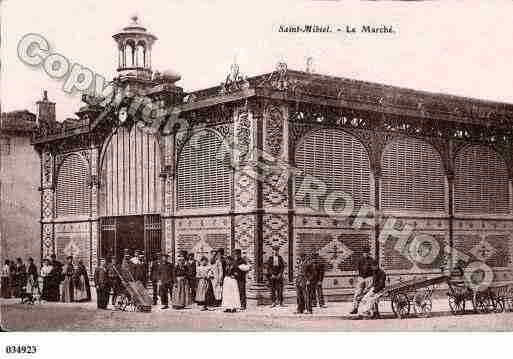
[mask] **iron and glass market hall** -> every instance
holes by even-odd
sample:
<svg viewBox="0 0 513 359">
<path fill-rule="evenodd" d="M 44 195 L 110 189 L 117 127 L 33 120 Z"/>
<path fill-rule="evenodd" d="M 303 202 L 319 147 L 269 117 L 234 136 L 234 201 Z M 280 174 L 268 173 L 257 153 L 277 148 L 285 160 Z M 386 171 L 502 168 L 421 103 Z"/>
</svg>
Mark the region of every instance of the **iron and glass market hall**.
<svg viewBox="0 0 513 359">
<path fill-rule="evenodd" d="M 286 262 L 287 293 L 293 296 L 294 268 L 298 253 L 318 253 L 326 265 L 325 294 L 334 299 L 353 292 L 356 264 L 364 247 L 369 247 L 392 283 L 414 277 L 439 275 L 449 257 L 464 254 L 466 262 L 479 262 L 492 269 L 493 281 L 509 281 L 512 248 L 513 105 L 420 91 L 288 69 L 282 62 L 272 72 L 246 78 L 235 63 L 221 85 L 187 93 L 176 84 L 181 77 L 172 71 L 155 72 L 151 66 L 151 52 L 157 38 L 135 20 L 113 37 L 119 49 L 118 75 L 114 80 L 117 97 L 107 104 L 84 95 L 84 106 L 76 113 L 79 118 L 55 121 L 55 105 L 46 94 L 38 104 L 38 128 L 32 142 L 41 155 L 41 257 L 74 255 L 93 270 L 100 257 L 120 256 L 126 251 L 143 250 L 148 260 L 161 251 L 174 257 L 182 249 L 201 257 L 213 249 L 224 248 L 227 254 L 239 247 L 252 266 L 248 276 L 248 299 L 261 303 L 268 297 L 264 263 L 276 245 Z M 142 97 L 166 114 L 159 118 L 134 105 Z"/>
</svg>

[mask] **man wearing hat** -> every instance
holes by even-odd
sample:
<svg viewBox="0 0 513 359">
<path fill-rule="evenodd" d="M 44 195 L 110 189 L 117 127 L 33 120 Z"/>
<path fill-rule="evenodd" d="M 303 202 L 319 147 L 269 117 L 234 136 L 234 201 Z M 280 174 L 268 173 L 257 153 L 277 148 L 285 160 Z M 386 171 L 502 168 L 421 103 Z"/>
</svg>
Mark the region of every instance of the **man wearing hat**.
<svg viewBox="0 0 513 359">
<path fill-rule="evenodd" d="M 358 275 L 356 283 L 353 301 L 353 308 L 350 314 L 357 314 L 359 304 L 365 294 L 371 286 L 374 272 L 372 268 L 375 262 L 375 261 L 370 255 L 370 250 L 368 247 L 364 247 L 362 251 L 362 257 L 358 260 L 357 265 Z"/>
<path fill-rule="evenodd" d="M 105 259 L 101 258 L 98 266 L 95 270 L 94 275 L 94 280 L 96 288 L 97 298 L 97 305 L 98 309 L 107 309 L 109 298 L 110 287 L 109 283 L 109 279 L 107 271 Z"/>
<path fill-rule="evenodd" d="M 152 284 L 152 289 L 153 305 L 157 305 L 158 293 L 158 269 L 160 264 L 160 260 L 161 254 L 157 252 L 151 263 L 150 270 L 150 280 Z"/>
<path fill-rule="evenodd" d="M 273 254 L 268 259 L 266 264 L 267 270 L 267 277 L 271 292 L 271 299 L 272 303 L 271 307 L 275 307 L 277 305 L 283 306 L 283 275 L 285 267 L 285 263 L 283 259 L 279 253 L 279 246 L 273 246 Z"/>
<path fill-rule="evenodd" d="M 307 257 L 305 252 L 300 252 L 297 261 L 296 274 L 295 283 L 296 281 L 297 304 L 297 310 L 294 314 L 302 314 L 306 310 L 308 314 L 313 314 L 311 298 L 312 300 L 312 281 L 315 275 L 313 266 L 311 261 Z"/>
<path fill-rule="evenodd" d="M 169 262 L 169 254 L 162 254 L 161 261 L 158 267 L 158 276 L 157 274 L 158 282 L 159 292 L 161 299 L 162 309 L 169 309 L 169 300 L 168 293 L 172 293 L 172 286 L 173 282 L 174 270 L 173 264 Z"/>
<path fill-rule="evenodd" d="M 236 277 L 239 291 L 241 306 L 241 310 L 245 310 L 247 305 L 246 290 L 246 274 L 249 269 L 249 266 L 246 261 L 242 258 L 242 254 L 240 249 L 236 249 L 233 251 L 234 257 L 234 265 L 240 273 Z"/>
</svg>

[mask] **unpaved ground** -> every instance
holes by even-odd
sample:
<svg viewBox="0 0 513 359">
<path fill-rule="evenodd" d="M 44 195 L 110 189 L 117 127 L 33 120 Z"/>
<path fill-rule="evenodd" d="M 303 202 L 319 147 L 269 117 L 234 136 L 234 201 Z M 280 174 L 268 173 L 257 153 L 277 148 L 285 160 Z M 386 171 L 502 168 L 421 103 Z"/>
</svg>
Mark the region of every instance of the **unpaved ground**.
<svg viewBox="0 0 513 359">
<path fill-rule="evenodd" d="M 262 330 L 267 331 L 335 331 L 412 330 L 419 331 L 498 330 L 513 330 L 513 313 L 487 314 L 469 314 L 454 316 L 447 312 L 447 303 L 442 299 L 434 300 L 431 318 L 419 318 L 395 319 L 387 308 L 389 303 L 383 303 L 381 309 L 384 319 L 376 320 L 356 320 L 347 314 L 350 309 L 349 303 L 330 303 L 328 308 L 315 310 L 313 315 L 293 315 L 294 305 L 289 305 L 284 308 L 255 307 L 239 313 L 224 313 L 218 309 L 206 312 L 202 312 L 196 307 L 179 311 L 171 309 L 163 311 L 156 305 L 151 313 L 122 312 L 112 310 L 97 310 L 94 303 L 45 303 L 33 305 L 19 304 L 19 300 L 12 299 L 0 301 L 2 329 L 12 331 L 125 331 L 149 331 L 153 330 L 166 331 L 227 331 L 231 330 L 246 331 Z"/>
</svg>

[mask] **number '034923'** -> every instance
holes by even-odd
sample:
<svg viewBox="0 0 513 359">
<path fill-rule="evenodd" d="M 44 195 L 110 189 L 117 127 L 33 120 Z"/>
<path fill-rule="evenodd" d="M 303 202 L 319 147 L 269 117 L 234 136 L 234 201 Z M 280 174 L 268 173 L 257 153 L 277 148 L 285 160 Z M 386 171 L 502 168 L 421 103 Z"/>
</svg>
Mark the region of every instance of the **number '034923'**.
<svg viewBox="0 0 513 359">
<path fill-rule="evenodd" d="M 37 347 L 33 345 L 7 345 L 5 348 L 5 352 L 8 354 L 35 354 L 37 351 Z"/>
</svg>

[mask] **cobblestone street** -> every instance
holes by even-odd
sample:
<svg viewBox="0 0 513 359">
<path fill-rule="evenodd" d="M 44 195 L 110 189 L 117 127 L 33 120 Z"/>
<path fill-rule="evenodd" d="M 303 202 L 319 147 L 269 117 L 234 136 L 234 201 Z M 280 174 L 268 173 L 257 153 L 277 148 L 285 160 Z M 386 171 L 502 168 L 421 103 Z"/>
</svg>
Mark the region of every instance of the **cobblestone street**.
<svg viewBox="0 0 513 359">
<path fill-rule="evenodd" d="M 218 309 L 202 312 L 196 307 L 179 311 L 171 309 L 161 311 L 160 306 L 154 306 L 152 313 L 122 312 L 111 310 L 97 310 L 94 303 L 45 303 L 33 305 L 19 304 L 18 300 L 11 299 L 1 301 L 2 329 L 10 331 L 73 331 L 79 330 L 88 331 L 104 330 L 109 331 L 220 331 L 252 331 L 256 330 L 271 331 L 378 331 L 433 331 L 488 330 L 501 331 L 513 329 L 513 313 L 487 314 L 469 314 L 454 316 L 449 312 L 446 300 L 437 298 L 433 303 L 433 314 L 428 318 L 396 319 L 390 311 L 388 302 L 382 303 L 381 309 L 383 320 L 357 320 L 348 315 L 351 303 L 330 303 L 328 308 L 316 309 L 313 315 L 294 315 L 295 305 L 289 305 L 283 308 L 271 308 L 267 306 L 254 307 L 239 313 L 225 313 Z"/>
</svg>

